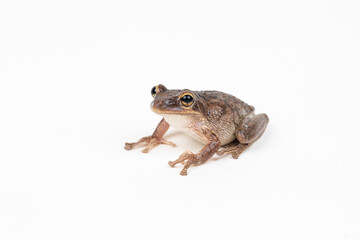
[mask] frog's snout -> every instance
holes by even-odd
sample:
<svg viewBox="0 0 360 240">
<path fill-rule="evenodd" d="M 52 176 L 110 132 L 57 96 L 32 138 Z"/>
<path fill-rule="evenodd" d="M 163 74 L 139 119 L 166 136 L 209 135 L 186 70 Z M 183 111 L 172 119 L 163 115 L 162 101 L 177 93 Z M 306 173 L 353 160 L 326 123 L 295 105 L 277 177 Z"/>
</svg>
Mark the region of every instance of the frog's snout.
<svg viewBox="0 0 360 240">
<path fill-rule="evenodd" d="M 151 106 L 151 110 L 154 112 L 158 112 L 165 107 L 164 106 L 164 105 L 162 101 L 152 101 Z"/>
<path fill-rule="evenodd" d="M 172 99 L 162 99 L 160 100 L 152 101 L 151 106 L 151 108 L 157 110 L 170 109 L 176 107 L 177 107 L 176 101 L 175 101 Z"/>
<path fill-rule="evenodd" d="M 150 105 L 151 110 L 154 111 L 154 102 L 152 101 Z"/>
<path fill-rule="evenodd" d="M 164 105 L 163 106 L 162 101 L 152 101 L 150 107 L 153 112 L 158 113 L 163 109 Z"/>
</svg>

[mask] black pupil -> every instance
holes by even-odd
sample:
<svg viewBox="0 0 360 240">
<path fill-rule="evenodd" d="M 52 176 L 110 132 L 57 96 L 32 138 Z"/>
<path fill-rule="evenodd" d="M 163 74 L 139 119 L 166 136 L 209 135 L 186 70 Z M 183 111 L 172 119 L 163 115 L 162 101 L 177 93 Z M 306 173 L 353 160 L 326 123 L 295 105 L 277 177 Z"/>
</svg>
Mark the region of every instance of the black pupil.
<svg viewBox="0 0 360 240">
<path fill-rule="evenodd" d="M 151 95 L 156 95 L 156 87 L 153 87 L 151 90 Z"/>
<path fill-rule="evenodd" d="M 180 99 L 185 103 L 191 103 L 193 101 L 193 97 L 189 95 L 185 95 Z"/>
</svg>

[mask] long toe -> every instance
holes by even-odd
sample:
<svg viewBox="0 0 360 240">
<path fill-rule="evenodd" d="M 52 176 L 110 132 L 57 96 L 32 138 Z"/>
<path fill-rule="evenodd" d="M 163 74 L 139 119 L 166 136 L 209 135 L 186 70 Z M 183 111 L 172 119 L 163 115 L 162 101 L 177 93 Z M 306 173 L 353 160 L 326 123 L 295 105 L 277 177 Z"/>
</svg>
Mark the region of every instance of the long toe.
<svg viewBox="0 0 360 240">
<path fill-rule="evenodd" d="M 126 142 L 124 147 L 126 150 L 130 150 L 134 148 L 135 143 L 128 143 Z"/>
</svg>

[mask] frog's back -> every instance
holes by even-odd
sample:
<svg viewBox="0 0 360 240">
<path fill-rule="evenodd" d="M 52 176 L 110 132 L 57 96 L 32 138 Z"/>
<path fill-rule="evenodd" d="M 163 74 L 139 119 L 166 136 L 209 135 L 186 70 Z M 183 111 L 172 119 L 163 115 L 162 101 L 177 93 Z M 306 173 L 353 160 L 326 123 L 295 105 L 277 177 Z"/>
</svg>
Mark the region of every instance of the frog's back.
<svg viewBox="0 0 360 240">
<path fill-rule="evenodd" d="M 237 126 L 241 123 L 243 119 L 250 115 L 254 112 L 254 107 L 249 105 L 237 98 L 229 94 L 217 91 L 199 91 L 195 92 L 201 103 L 201 108 L 202 116 L 206 118 L 206 123 L 209 128 L 217 135 L 220 140 L 222 145 L 229 143 L 235 139 L 235 133 Z"/>
<path fill-rule="evenodd" d="M 234 122 L 237 124 L 243 119 L 254 112 L 255 108 L 253 106 L 249 105 L 236 97 L 232 95 L 223 92 L 217 91 L 199 91 L 195 93 L 202 99 L 204 107 L 203 109 L 205 114 L 210 117 L 212 114 L 219 115 L 218 118 L 223 117 L 228 117 L 232 116 Z"/>
</svg>

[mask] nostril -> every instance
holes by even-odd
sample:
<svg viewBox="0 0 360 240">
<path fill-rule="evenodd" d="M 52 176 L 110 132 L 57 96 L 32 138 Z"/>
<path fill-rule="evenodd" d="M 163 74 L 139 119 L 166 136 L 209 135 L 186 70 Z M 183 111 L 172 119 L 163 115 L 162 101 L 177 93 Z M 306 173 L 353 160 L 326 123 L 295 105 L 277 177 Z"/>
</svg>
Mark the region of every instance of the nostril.
<svg viewBox="0 0 360 240">
<path fill-rule="evenodd" d="M 167 105 L 171 103 L 171 100 L 169 99 L 167 99 L 163 102 Z"/>
</svg>

